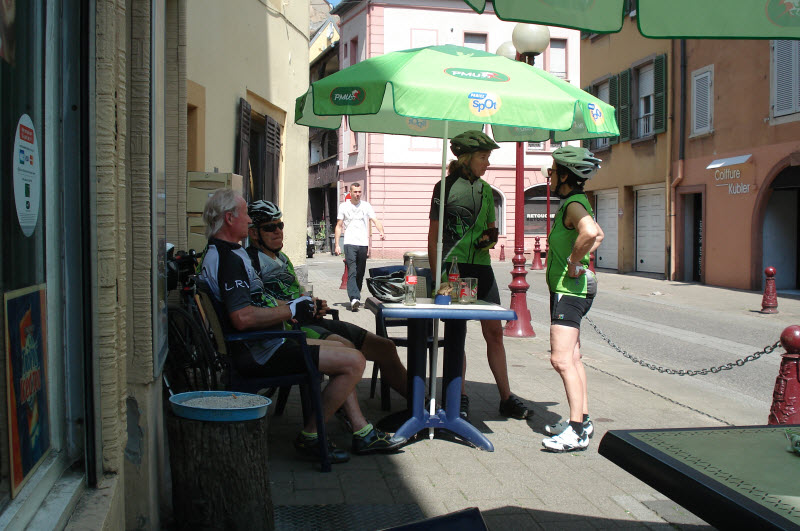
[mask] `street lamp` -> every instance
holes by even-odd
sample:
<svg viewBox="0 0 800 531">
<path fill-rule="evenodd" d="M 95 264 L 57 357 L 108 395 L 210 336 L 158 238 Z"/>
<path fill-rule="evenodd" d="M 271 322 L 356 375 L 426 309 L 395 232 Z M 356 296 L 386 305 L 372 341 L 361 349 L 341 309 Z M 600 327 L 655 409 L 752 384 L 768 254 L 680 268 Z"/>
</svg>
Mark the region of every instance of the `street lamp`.
<svg viewBox="0 0 800 531">
<path fill-rule="evenodd" d="M 525 337 L 536 337 L 531 325 L 530 313 L 527 306 L 526 293 L 530 286 L 525 279 L 527 272 L 525 267 L 524 246 L 524 149 L 523 142 L 517 142 L 516 151 L 515 215 L 515 254 L 512 260 L 514 267 L 511 273 L 513 277 L 508 289 L 512 292 L 510 305 L 517 315 L 517 320 L 508 322 L 504 330 L 504 336 Z M 535 57 L 544 51 L 550 43 L 550 33 L 548 27 L 531 24 L 517 24 L 513 30 L 511 47 L 516 51 L 514 58 L 528 64 L 533 65 Z M 497 49 L 497 54 L 509 57 L 510 52 L 509 43 L 504 43 Z"/>
</svg>

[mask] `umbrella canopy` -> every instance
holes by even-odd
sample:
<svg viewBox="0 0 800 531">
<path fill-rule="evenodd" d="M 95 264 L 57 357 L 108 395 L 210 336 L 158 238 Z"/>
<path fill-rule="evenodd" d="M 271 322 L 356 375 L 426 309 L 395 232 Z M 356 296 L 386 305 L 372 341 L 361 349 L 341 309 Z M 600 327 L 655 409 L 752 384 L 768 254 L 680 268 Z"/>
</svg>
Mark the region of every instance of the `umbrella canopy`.
<svg viewBox="0 0 800 531">
<path fill-rule="evenodd" d="M 625 4 L 630 2 L 635 10 L 638 27 L 642 35 L 649 38 L 786 39 L 800 39 L 800 0 L 638 0 L 634 2 L 627 0 L 546 0 L 530 1 L 508 0 L 493 0 L 494 11 L 501 20 L 527 22 L 578 29 L 596 33 L 611 33 L 620 31 L 626 14 Z M 481 13 L 485 10 L 486 0 L 463 0 L 476 12 Z"/>
<path fill-rule="evenodd" d="M 469 129 L 480 129 L 483 124 L 490 124 L 496 141 L 561 141 L 615 136 L 619 134 L 613 107 L 569 83 L 538 68 L 491 53 L 450 45 L 443 45 L 393 52 L 365 60 L 313 83 L 306 94 L 297 99 L 295 122 L 306 126 L 333 129 L 340 127 L 342 116 L 348 115 L 351 130 L 357 131 L 443 138 L 446 126 L 448 139 Z"/>
</svg>

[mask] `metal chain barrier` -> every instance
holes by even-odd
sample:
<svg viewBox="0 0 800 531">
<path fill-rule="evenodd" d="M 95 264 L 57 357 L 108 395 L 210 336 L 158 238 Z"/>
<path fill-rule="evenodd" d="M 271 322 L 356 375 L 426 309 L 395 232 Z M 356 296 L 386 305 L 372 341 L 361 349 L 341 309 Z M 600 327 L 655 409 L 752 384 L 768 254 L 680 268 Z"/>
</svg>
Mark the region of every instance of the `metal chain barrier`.
<svg viewBox="0 0 800 531">
<path fill-rule="evenodd" d="M 736 366 L 740 367 L 751 361 L 757 360 L 763 355 L 771 353 L 780 346 L 780 341 L 776 341 L 773 345 L 765 347 L 762 351 L 756 352 L 738 360 L 721 365 L 713 367 L 696 370 L 688 369 L 673 369 L 654 364 L 638 358 L 628 353 L 615 344 L 607 335 L 603 333 L 591 319 L 584 317 L 586 321 L 611 347 L 633 362 L 649 369 L 668 374 L 683 376 L 689 376 L 706 375 L 710 373 L 718 373 L 725 370 L 730 370 Z"/>
</svg>

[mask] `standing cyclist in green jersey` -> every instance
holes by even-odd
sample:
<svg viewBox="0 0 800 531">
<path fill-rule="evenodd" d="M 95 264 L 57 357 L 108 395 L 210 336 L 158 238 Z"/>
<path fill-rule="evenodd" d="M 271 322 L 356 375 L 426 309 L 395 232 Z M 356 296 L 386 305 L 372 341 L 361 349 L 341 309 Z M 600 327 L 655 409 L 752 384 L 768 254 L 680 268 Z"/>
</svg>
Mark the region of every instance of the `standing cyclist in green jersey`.
<svg viewBox="0 0 800 531">
<path fill-rule="evenodd" d="M 492 268 L 489 250 L 498 240 L 492 191 L 488 183 L 481 178 L 488 170 L 491 151 L 500 148 L 489 136 L 474 129 L 451 138 L 451 150 L 457 158 L 450 163 L 445 181 L 445 200 L 443 236 L 442 276 L 446 282 L 448 268 L 454 257 L 457 258 L 461 276 L 478 279 L 477 298 L 491 303 L 500 304 L 499 292 Z M 500 396 L 499 412 L 502 416 L 524 419 L 528 416 L 528 409 L 520 399 L 511 393 L 508 374 L 501 321 L 496 320 L 485 320 L 480 322 L 487 347 L 487 359 L 496 382 Z M 428 240 L 428 256 L 435 260 L 438 235 L 441 181 L 435 185 L 431 204 Z M 465 391 L 466 352 L 465 354 L 460 411 L 461 417 L 468 421 L 469 401 Z"/>
<path fill-rule="evenodd" d="M 588 270 L 589 256 L 600 244 L 605 234 L 592 217 L 592 209 L 583 190 L 585 182 L 595 174 L 601 161 L 585 148 L 566 146 L 553 151 L 554 164 L 548 170 L 551 180 L 551 192 L 561 198 L 561 206 L 555 217 L 548 241 L 546 278 L 550 293 L 551 324 L 550 329 L 551 363 L 563 380 L 569 406 L 569 420 L 546 426 L 544 431 L 553 436 L 542 441 L 545 450 L 560 452 L 586 449 L 594 430 L 588 411 L 587 379 L 580 352 L 580 322 L 589 311 L 597 291 L 597 282 L 594 273 Z"/>
</svg>

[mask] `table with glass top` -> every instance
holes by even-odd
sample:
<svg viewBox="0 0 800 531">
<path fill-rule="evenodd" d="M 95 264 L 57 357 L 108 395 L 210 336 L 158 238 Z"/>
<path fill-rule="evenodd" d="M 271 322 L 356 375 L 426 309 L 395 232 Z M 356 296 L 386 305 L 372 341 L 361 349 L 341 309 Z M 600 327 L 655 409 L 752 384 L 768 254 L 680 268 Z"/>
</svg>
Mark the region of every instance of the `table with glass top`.
<svg viewBox="0 0 800 531">
<path fill-rule="evenodd" d="M 466 324 L 468 320 L 516 320 L 516 312 L 482 300 L 475 303 L 442 305 L 433 304 L 431 299 L 418 299 L 416 306 L 406 306 L 400 303 L 385 303 L 371 296 L 364 306 L 378 316 L 389 319 L 407 319 L 408 339 L 407 355 L 408 387 L 410 391 L 407 399 L 409 416 L 396 432 L 394 436 L 409 439 L 424 428 L 432 428 L 449 430 L 475 446 L 487 451 L 494 451 L 492 443 L 474 426 L 460 417 L 460 402 L 464 346 L 466 337 Z M 427 355 L 427 322 L 432 319 L 441 319 L 444 323 L 443 385 L 446 407 L 431 415 L 425 406 Z"/>
<path fill-rule="evenodd" d="M 800 529 L 800 456 L 786 450 L 789 443 L 784 430 L 788 428 L 800 431 L 800 426 L 761 426 L 628 430 L 611 430 L 603 438 L 597 450 L 600 454 L 717 528 L 763 529 Z"/>
</svg>

